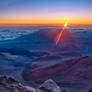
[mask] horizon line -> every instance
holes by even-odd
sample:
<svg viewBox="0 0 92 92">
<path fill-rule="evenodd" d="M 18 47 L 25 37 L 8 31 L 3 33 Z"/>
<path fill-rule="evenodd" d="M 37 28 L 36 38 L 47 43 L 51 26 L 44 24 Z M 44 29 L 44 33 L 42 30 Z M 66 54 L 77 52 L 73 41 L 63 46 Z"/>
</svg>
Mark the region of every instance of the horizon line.
<svg viewBox="0 0 92 92">
<path fill-rule="evenodd" d="M 0 24 L 0 26 L 63 26 L 65 24 Z M 80 25 L 81 26 L 92 26 L 92 24 L 67 24 L 70 26 Z"/>
</svg>

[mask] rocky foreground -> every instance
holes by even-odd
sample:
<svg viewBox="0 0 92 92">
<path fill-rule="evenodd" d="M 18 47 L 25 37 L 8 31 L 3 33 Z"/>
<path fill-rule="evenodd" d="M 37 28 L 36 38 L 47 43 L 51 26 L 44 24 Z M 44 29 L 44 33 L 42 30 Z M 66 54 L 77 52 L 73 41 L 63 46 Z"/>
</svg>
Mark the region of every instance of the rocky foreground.
<svg viewBox="0 0 92 92">
<path fill-rule="evenodd" d="M 0 78 L 0 92 L 68 92 L 66 89 L 62 89 L 62 91 L 61 90 L 59 86 L 52 80 L 50 79 L 46 81 L 41 85 L 37 88 L 34 88 L 30 86 L 25 86 L 23 85 L 19 82 L 13 78 L 5 76 L 1 77 Z"/>
<path fill-rule="evenodd" d="M 2 76 L 4 77 L 0 77 L 0 92 L 71 92 L 69 90 L 65 89 L 61 89 L 54 81 L 50 79 L 46 81 L 41 85 L 37 88 L 34 88 L 30 86 L 25 86 L 23 85 L 19 82 L 13 78 L 12 77 Z M 92 88 L 91 87 L 88 91 L 88 92 L 92 92 Z"/>
</svg>

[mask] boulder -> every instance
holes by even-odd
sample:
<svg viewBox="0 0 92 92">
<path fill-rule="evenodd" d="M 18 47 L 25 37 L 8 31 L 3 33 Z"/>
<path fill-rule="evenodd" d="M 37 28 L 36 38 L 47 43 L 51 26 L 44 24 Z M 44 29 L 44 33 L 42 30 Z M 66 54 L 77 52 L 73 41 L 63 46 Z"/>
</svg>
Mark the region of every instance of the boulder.
<svg viewBox="0 0 92 92">
<path fill-rule="evenodd" d="M 50 80 L 46 80 L 42 85 L 40 85 L 39 89 L 40 89 L 44 92 L 61 92 L 61 90 L 59 86 L 51 79 L 48 79 Z"/>
</svg>

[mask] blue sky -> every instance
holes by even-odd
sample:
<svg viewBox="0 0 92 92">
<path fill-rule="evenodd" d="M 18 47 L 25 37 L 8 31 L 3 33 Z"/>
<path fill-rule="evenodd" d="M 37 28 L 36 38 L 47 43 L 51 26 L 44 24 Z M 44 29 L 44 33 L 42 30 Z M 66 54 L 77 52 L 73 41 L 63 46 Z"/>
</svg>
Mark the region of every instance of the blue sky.
<svg viewBox="0 0 92 92">
<path fill-rule="evenodd" d="M 52 15 L 55 16 L 53 15 L 57 16 L 61 16 L 61 18 L 63 14 L 65 17 L 65 15 L 70 17 L 71 16 L 81 16 L 81 14 L 84 18 L 92 16 L 92 0 L 0 0 L 0 18 L 5 19 L 12 19 L 16 18 L 20 19 L 21 18 L 26 18 L 24 19 L 29 18 L 29 19 L 32 18 L 39 18 L 39 16 L 43 18 L 46 18 L 46 14 L 51 17 Z"/>
</svg>

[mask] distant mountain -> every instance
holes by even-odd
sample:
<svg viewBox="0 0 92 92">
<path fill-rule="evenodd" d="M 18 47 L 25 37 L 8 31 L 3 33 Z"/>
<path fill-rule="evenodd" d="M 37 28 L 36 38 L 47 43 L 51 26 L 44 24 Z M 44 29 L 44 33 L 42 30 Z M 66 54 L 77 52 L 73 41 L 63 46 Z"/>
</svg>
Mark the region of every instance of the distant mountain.
<svg viewBox="0 0 92 92">
<path fill-rule="evenodd" d="M 54 65 L 42 68 L 37 69 L 33 71 L 30 71 L 30 68 L 28 71 L 24 71 L 23 73 L 23 77 L 24 79 L 30 81 L 28 80 L 41 81 L 46 80 L 50 78 L 51 78 L 56 81 L 59 82 L 64 80 L 69 81 L 83 82 L 81 81 L 85 82 L 88 81 L 92 81 L 92 56 L 84 56 L 86 57 L 82 57 L 69 60 L 62 63 L 63 62 Z"/>
</svg>

